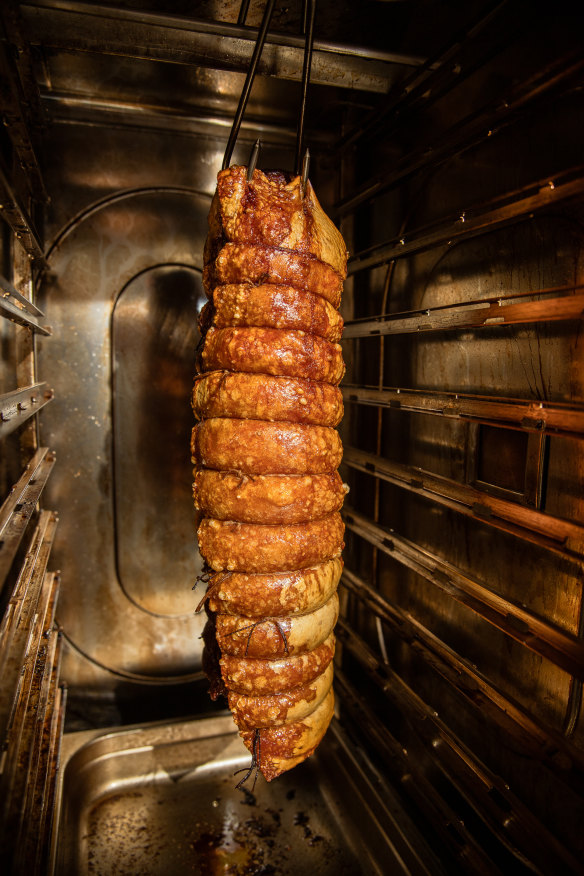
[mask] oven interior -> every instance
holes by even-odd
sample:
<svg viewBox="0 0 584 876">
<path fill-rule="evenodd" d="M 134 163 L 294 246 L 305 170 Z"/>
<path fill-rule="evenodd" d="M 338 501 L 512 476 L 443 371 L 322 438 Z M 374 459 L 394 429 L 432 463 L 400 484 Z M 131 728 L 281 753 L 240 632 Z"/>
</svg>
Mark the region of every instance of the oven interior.
<svg viewBox="0 0 584 876">
<path fill-rule="evenodd" d="M 277 782 L 235 792 L 233 772 L 249 762 L 224 705 L 210 702 L 201 662 L 201 559 L 196 546 L 189 439 L 208 209 L 266 5 L 262 0 L 122 0 L 115 5 L 82 0 L 4 1 L 1 12 L 0 232 L 1 333 L 0 694 L 2 843 L 11 873 L 582 873 L 584 624 L 582 580 L 584 538 L 583 271 L 583 15 L 571 4 L 418 0 L 318 0 L 304 127 L 312 185 L 346 240 L 350 256 L 343 302 L 345 362 L 342 476 L 351 489 L 344 507 L 346 539 L 335 662 L 336 718 L 321 748 L 308 762 Z M 255 139 L 262 141 L 258 167 L 294 169 L 307 25 L 313 3 L 276 3 L 231 161 L 246 165 Z"/>
</svg>

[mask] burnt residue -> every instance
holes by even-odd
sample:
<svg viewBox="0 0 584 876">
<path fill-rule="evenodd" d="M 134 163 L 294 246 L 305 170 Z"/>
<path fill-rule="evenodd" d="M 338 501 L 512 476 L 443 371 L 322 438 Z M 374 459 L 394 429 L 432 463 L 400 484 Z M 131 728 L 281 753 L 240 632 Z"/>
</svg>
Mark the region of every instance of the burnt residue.
<svg viewBox="0 0 584 876">
<path fill-rule="evenodd" d="M 321 802 L 314 801 L 313 778 L 309 772 L 291 784 L 282 779 L 281 783 L 266 783 L 261 778 L 255 794 L 243 788 L 237 792 L 233 786 L 233 776 L 230 772 L 192 784 L 187 778 L 179 782 L 147 783 L 138 788 L 106 797 L 92 807 L 84 824 L 83 841 L 87 874 L 98 876 L 164 876 L 177 873 L 201 876 L 295 876 L 300 873 L 310 873 L 316 876 L 355 876 L 363 871 L 346 834 Z"/>
<path fill-rule="evenodd" d="M 309 825 L 310 817 L 305 813 L 300 811 L 295 814 L 293 821 L 295 825 L 300 826 L 303 830 L 304 839 L 306 839 L 309 845 L 312 846 L 325 841 L 325 839 L 322 835 L 314 833 Z"/>
<path fill-rule="evenodd" d="M 244 797 L 240 801 L 242 805 L 253 806 L 257 806 L 257 801 L 255 795 L 248 790 L 244 787 L 240 787 L 239 789 Z"/>
<path fill-rule="evenodd" d="M 222 678 L 219 661 L 221 656 L 221 652 L 217 643 L 215 632 L 215 617 L 214 613 L 207 610 L 207 615 L 208 619 L 205 625 L 202 636 L 204 644 L 202 659 L 203 669 L 209 681 L 209 696 L 213 701 L 222 696 L 226 696 L 226 689 Z"/>
<path fill-rule="evenodd" d="M 275 823 L 279 826 L 281 825 L 281 819 L 280 812 L 270 808 L 266 808 L 266 812 L 270 815 Z"/>
<path fill-rule="evenodd" d="M 281 876 L 290 872 L 286 866 L 286 853 L 278 847 L 277 854 L 280 864 L 270 860 L 277 845 L 276 835 L 280 826 L 271 819 L 266 819 L 260 814 L 256 814 L 242 822 L 232 818 L 226 819 L 224 824 L 219 828 L 201 824 L 199 836 L 192 842 L 192 849 L 196 856 L 197 872 L 204 876 L 212 876 L 227 873 L 231 876 L 261 876 L 266 873 Z"/>
<path fill-rule="evenodd" d="M 312 873 L 356 873 L 360 870 L 344 868 L 343 851 L 338 845 L 312 828 L 311 819 L 321 822 L 317 812 L 269 806 L 262 807 L 256 796 L 242 789 L 239 806 L 253 807 L 253 811 L 246 816 L 244 811 L 225 810 L 223 825 L 213 827 L 209 824 L 198 824 L 199 835 L 192 845 L 197 857 L 196 864 L 201 874 L 229 873 L 233 876 L 259 876 L 264 873 L 276 876 L 289 876 L 306 870 L 298 868 L 309 866 Z M 290 789 L 285 796 L 289 801 L 296 796 L 296 789 Z"/>
</svg>

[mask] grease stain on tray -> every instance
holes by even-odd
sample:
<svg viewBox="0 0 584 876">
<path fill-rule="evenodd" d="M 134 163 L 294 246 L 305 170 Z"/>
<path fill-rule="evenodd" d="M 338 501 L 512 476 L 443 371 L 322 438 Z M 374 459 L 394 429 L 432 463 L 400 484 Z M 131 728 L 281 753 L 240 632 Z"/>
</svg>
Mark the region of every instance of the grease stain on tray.
<svg viewBox="0 0 584 876">
<path fill-rule="evenodd" d="M 87 872 L 93 876 L 152 876 L 194 873 L 203 876 L 291 876 L 299 873 L 347 875 L 361 872 L 358 864 L 344 842 L 339 828 L 323 806 L 312 812 L 298 809 L 292 802 L 297 791 L 268 784 L 255 794 L 228 787 L 230 781 L 223 779 L 221 793 L 217 795 L 217 784 L 212 788 L 189 785 L 148 786 L 109 796 L 95 803 L 89 814 L 87 833 L 84 838 L 87 844 Z"/>
</svg>

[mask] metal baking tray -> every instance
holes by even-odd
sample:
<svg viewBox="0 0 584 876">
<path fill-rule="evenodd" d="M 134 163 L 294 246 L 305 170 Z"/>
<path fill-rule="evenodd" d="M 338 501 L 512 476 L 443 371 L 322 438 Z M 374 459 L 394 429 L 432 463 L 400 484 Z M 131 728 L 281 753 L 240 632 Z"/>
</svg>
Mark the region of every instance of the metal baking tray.
<svg viewBox="0 0 584 876">
<path fill-rule="evenodd" d="M 359 874 L 436 873 L 420 835 L 415 834 L 398 801 L 387 788 L 382 788 L 370 765 L 351 746 L 336 719 L 316 753 L 303 764 L 268 784 L 260 775 L 253 790 L 234 787 L 251 762 L 229 714 L 209 718 L 120 729 L 96 736 L 92 731 L 64 736 L 54 873 L 58 876 L 155 876 L 185 874 L 246 876 L 304 874 L 344 876 Z"/>
</svg>

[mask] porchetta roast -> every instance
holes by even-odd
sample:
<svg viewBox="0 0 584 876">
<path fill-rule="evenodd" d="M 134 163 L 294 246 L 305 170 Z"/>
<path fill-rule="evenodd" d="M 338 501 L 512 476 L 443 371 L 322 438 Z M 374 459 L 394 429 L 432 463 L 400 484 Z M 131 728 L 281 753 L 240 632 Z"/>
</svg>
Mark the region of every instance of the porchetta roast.
<svg viewBox="0 0 584 876">
<path fill-rule="evenodd" d="M 347 489 L 337 472 L 343 449 L 336 428 L 343 414 L 342 398 L 338 385 L 345 371 L 340 344 L 343 322 L 338 312 L 348 256 L 342 237 L 322 209 L 309 182 L 282 173 L 255 171 L 249 181 L 246 166 L 233 166 L 220 172 L 210 213 L 203 280 L 208 300 L 200 316 L 202 340 L 192 405 L 199 421 L 193 431 L 194 501 L 202 516 L 198 529 L 199 548 L 206 565 L 207 592 L 204 664 L 213 698 L 224 693 L 245 744 L 252 754 L 252 763 L 269 781 L 310 756 L 324 735 L 333 714 L 333 663 L 344 528 L 339 512 Z"/>
</svg>

